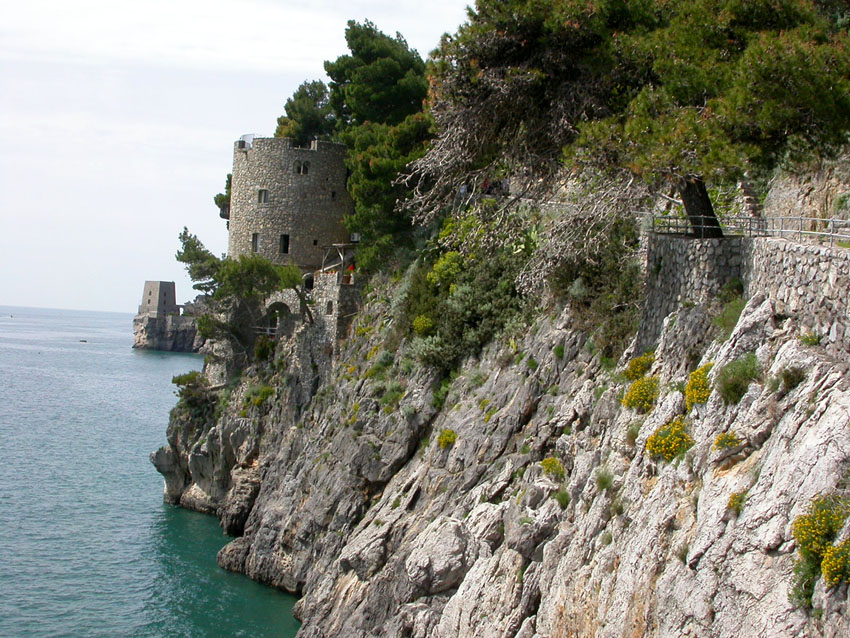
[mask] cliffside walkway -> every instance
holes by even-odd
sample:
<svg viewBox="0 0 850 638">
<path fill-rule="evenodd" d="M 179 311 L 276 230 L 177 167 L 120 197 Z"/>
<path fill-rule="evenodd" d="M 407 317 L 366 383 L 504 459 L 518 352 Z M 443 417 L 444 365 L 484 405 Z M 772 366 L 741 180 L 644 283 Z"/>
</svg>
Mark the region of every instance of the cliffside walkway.
<svg viewBox="0 0 850 638">
<path fill-rule="evenodd" d="M 722 230 L 725 236 L 775 237 L 802 243 L 813 243 L 850 248 L 850 221 L 832 218 L 792 217 L 771 217 L 735 216 L 719 218 Z M 695 232 L 688 218 L 659 215 L 652 215 L 646 212 L 647 227 L 649 231 L 661 234 L 689 235 Z"/>
</svg>

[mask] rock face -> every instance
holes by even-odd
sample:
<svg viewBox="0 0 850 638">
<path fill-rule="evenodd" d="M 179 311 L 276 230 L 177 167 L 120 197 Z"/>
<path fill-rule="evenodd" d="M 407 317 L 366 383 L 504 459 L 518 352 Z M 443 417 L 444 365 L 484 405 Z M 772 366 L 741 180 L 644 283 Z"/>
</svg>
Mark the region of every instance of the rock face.
<svg viewBox="0 0 850 638">
<path fill-rule="evenodd" d="M 299 637 L 405 637 L 706 636 L 849 636 L 848 585 L 827 589 L 819 578 L 810 614 L 788 602 L 796 551 L 790 525 L 816 495 L 845 487 L 850 466 L 850 364 L 827 347 L 799 342 L 806 325 L 762 293 L 751 297 L 728 341 L 717 341 L 709 316 L 711 308 L 698 305 L 676 309 L 663 321 L 651 374 L 659 377 L 660 397 L 648 414 L 639 414 L 620 403 L 628 382 L 603 366 L 599 355 L 572 326 L 567 310 L 540 316 L 522 339 L 489 345 L 477 360 L 467 361 L 441 404 L 433 398 L 439 379 L 397 354 L 403 347 L 381 354 L 389 333 L 393 288 L 375 288 L 336 358 L 320 330 L 305 324 L 279 345 L 272 361 L 249 368 L 227 397 L 210 397 L 224 407 L 194 415 L 186 405 L 174 409 L 166 446 L 151 457 L 166 479 L 166 499 L 219 515 L 227 532 L 241 535 L 219 552 L 219 565 L 302 596 L 295 609 L 303 624 Z M 716 389 L 722 368 L 752 351 L 763 370 L 738 403 L 727 404 Z M 695 445 L 671 463 L 649 456 L 646 442 L 657 429 L 681 414 Z M 687 413 L 681 388 L 691 371 L 711 361 L 711 395 Z M 790 388 L 776 380 L 793 367 L 802 370 L 802 381 Z M 721 433 L 733 433 L 741 444 L 722 451 L 714 448 Z M 263 385 L 275 392 L 259 404 L 251 399 Z M 732 493 L 745 495 L 740 512 L 728 508 Z M 450 445 L 438 435 L 450 429 L 457 437 Z"/>
<path fill-rule="evenodd" d="M 195 317 L 171 315 L 162 317 L 155 317 L 145 314 L 135 316 L 133 322 L 134 348 L 158 350 L 176 352 L 198 352 L 204 340 L 197 336 Z"/>
</svg>

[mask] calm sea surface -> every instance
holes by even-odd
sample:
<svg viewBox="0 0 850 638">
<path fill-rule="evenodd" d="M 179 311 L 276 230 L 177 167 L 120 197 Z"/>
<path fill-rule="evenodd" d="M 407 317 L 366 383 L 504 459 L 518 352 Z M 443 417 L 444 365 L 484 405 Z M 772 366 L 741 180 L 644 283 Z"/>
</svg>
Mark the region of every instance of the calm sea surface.
<svg viewBox="0 0 850 638">
<path fill-rule="evenodd" d="M 0 307 L 0 635 L 4 637 L 113 637 L 117 636 L 174 637 L 237 636 L 291 638 L 299 626 L 290 613 L 296 599 L 216 567 L 215 552 L 227 542 L 214 518 L 162 504 L 162 480 L 148 460 L 149 453 L 164 444 L 168 412 L 175 402 L 171 376 L 202 366 L 198 356 L 133 351 L 131 315 Z"/>
</svg>

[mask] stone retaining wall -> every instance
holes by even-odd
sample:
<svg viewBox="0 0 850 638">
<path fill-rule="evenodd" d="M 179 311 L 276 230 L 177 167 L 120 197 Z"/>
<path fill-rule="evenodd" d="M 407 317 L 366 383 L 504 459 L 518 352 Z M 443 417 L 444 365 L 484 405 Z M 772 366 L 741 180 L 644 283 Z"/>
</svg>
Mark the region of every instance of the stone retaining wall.
<svg viewBox="0 0 850 638">
<path fill-rule="evenodd" d="M 638 338 L 638 350 L 651 348 L 658 338 L 664 318 L 683 304 L 707 305 L 716 300 L 723 286 L 735 278 L 741 279 L 747 298 L 761 292 L 773 300 L 779 313 L 794 317 L 804 330 L 817 333 L 822 339 L 822 344 L 835 353 L 850 352 L 850 250 L 805 245 L 774 238 L 727 237 L 722 239 L 700 239 L 678 235 L 650 234 L 647 253 L 647 295 Z"/>
</svg>

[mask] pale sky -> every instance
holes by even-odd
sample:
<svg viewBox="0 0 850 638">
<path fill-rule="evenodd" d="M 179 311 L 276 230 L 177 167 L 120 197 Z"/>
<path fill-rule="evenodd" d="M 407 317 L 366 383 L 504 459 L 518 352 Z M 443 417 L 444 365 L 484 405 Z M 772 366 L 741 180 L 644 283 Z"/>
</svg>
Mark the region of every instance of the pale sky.
<svg viewBox="0 0 850 638">
<path fill-rule="evenodd" d="M 195 296 L 183 267 L 174 260 L 180 231 L 185 225 L 217 255 L 226 252 L 227 233 L 211 198 L 221 190 L 232 163 L 232 143 L 244 133 L 271 136 L 285 102 L 303 80 L 326 79 L 322 63 L 347 52 L 343 35 L 347 20 L 371 20 L 382 31 L 393 36 L 398 30 L 425 59 L 444 32 L 453 32 L 465 18 L 466 0 L 353 0 L 349 2 L 269 0 L 0 0 L 0 221 L 0 305 L 136 312 L 145 279 L 175 281 L 180 303 Z"/>
</svg>

